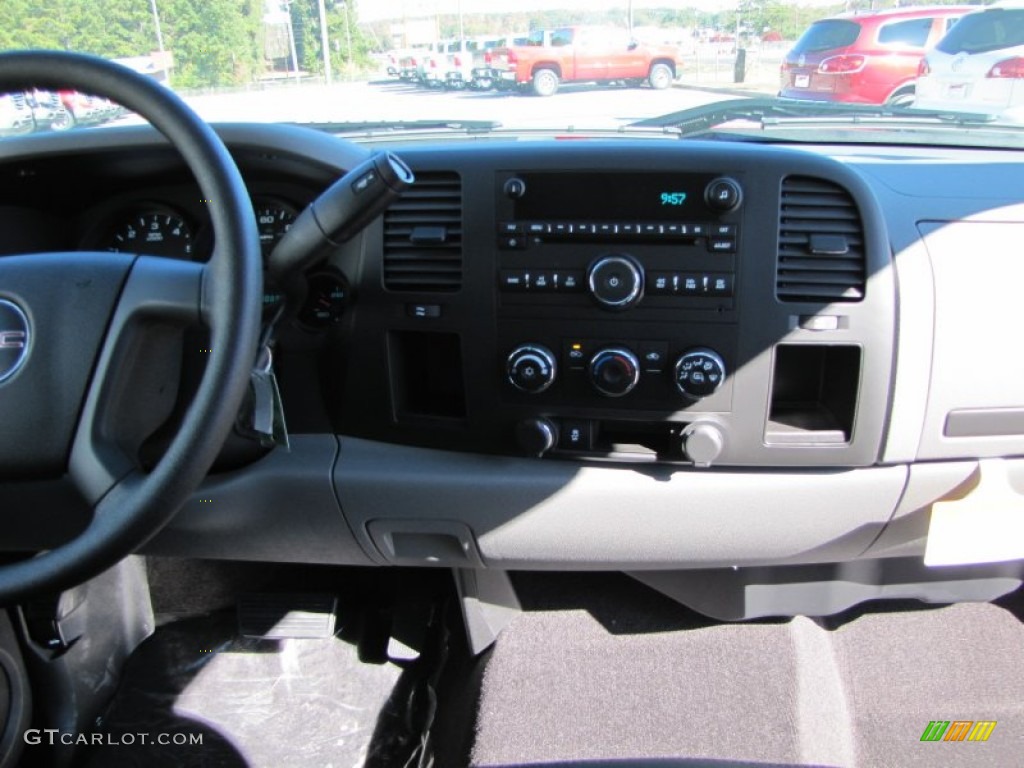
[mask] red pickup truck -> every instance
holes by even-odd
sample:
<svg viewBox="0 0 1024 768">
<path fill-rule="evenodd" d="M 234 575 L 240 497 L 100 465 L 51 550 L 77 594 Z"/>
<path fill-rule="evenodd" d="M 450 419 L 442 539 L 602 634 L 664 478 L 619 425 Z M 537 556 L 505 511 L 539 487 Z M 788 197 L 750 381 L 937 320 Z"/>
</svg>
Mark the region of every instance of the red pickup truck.
<svg viewBox="0 0 1024 768">
<path fill-rule="evenodd" d="M 678 50 L 675 46 L 647 45 L 632 39 L 626 29 L 576 26 L 555 29 L 547 33 L 537 33 L 539 43 L 500 49 L 491 54 L 497 85 L 507 87 L 531 87 L 534 93 L 541 96 L 550 96 L 556 92 L 561 82 L 599 81 L 622 81 L 641 83 L 646 80 L 654 89 L 669 88 L 678 72 Z"/>
</svg>

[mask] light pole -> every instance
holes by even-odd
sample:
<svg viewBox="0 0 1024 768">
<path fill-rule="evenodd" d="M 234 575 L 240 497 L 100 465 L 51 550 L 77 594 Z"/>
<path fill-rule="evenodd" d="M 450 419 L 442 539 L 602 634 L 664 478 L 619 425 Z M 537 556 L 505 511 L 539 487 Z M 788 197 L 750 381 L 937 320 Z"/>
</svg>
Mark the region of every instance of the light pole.
<svg viewBox="0 0 1024 768">
<path fill-rule="evenodd" d="M 165 52 L 160 21 L 156 0 L 150 0 L 151 7 L 154 19 L 156 36 L 158 44 L 158 49 L 161 54 L 162 62 L 165 68 L 165 81 L 167 86 L 171 85 L 171 76 L 170 69 Z"/>
<path fill-rule="evenodd" d="M 347 0 L 342 0 L 341 3 L 344 9 L 346 37 L 346 61 L 349 79 L 352 79 L 352 41 L 350 21 L 349 10 L 349 5 Z"/>
<path fill-rule="evenodd" d="M 332 82 L 332 76 L 329 47 L 328 32 L 326 17 L 325 0 L 318 0 L 318 7 L 320 24 L 322 53 L 324 66 L 325 78 L 325 83 L 330 86 Z"/>
<path fill-rule="evenodd" d="M 297 57 L 297 50 L 290 8 L 291 6 L 291 0 L 287 0 L 284 4 L 287 15 L 287 25 L 291 55 L 294 68 L 294 75 L 296 83 L 300 83 L 300 78 L 299 67 Z"/>
</svg>

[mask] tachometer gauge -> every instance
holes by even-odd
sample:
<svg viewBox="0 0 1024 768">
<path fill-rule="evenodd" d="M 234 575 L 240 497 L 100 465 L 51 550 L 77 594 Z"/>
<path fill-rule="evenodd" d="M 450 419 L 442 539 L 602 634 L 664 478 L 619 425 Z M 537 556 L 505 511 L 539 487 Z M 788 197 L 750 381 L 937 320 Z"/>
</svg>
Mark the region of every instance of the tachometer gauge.
<svg viewBox="0 0 1024 768">
<path fill-rule="evenodd" d="M 297 217 L 297 210 L 292 206 L 279 200 L 269 199 L 258 199 L 255 204 L 255 210 L 262 252 L 265 258 L 288 230 Z"/>
<path fill-rule="evenodd" d="M 308 276 L 308 296 L 298 315 L 299 322 L 309 330 L 322 330 L 340 319 L 348 303 L 350 291 L 347 281 L 339 274 L 333 271 L 321 271 Z"/>
<path fill-rule="evenodd" d="M 191 229 L 182 216 L 170 210 L 146 210 L 132 215 L 114 227 L 106 245 L 108 250 L 187 259 L 191 259 L 193 252 L 193 235 Z"/>
</svg>

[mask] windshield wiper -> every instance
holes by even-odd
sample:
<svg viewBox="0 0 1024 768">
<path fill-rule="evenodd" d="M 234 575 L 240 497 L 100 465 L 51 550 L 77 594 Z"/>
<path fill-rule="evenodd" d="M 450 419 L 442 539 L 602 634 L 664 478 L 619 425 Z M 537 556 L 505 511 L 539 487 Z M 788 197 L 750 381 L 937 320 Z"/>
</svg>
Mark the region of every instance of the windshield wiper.
<svg viewBox="0 0 1024 768">
<path fill-rule="evenodd" d="M 1018 127 L 998 122 L 993 115 L 923 110 L 909 108 L 790 100 L 774 98 L 744 98 L 711 103 L 664 115 L 635 122 L 632 126 L 674 128 L 683 136 L 712 132 L 714 128 L 730 122 L 745 120 L 758 123 L 761 127 L 835 124 L 844 125 L 876 123 L 923 126 L 929 125 L 952 126 L 997 126 L 1002 129 Z"/>
<path fill-rule="evenodd" d="M 456 120 L 421 119 L 417 120 L 395 120 L 347 121 L 307 123 L 306 126 L 332 133 L 343 134 L 360 134 L 364 136 L 372 136 L 421 131 L 436 131 L 472 133 L 487 133 L 502 127 L 500 122 L 488 120 Z"/>
</svg>

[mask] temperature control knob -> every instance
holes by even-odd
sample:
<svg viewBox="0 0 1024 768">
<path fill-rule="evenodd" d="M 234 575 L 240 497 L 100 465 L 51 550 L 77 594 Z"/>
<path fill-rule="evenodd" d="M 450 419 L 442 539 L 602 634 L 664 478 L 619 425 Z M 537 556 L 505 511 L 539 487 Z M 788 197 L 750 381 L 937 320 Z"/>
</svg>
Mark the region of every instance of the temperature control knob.
<svg viewBox="0 0 1024 768">
<path fill-rule="evenodd" d="M 547 348 L 540 345 L 524 344 L 514 349 L 508 356 L 506 372 L 509 382 L 521 391 L 531 394 L 537 394 L 546 390 L 552 385 L 556 377 L 556 365 L 554 356 Z"/>
<path fill-rule="evenodd" d="M 708 348 L 696 348 L 683 354 L 676 363 L 674 370 L 674 379 L 677 387 L 683 395 L 695 400 L 712 394 L 723 384 L 726 374 L 726 368 L 723 360 L 716 352 Z"/>
<path fill-rule="evenodd" d="M 638 359 L 630 350 L 620 347 L 610 347 L 598 351 L 592 358 L 589 365 L 589 374 L 593 385 L 601 394 L 611 397 L 618 397 L 628 394 L 639 382 L 640 368 Z"/>
<path fill-rule="evenodd" d="M 596 259 L 588 269 L 588 288 L 595 300 L 605 308 L 616 310 L 626 309 L 634 305 L 643 297 L 644 277 L 642 267 L 630 257 L 623 255 L 607 255 Z"/>
</svg>

